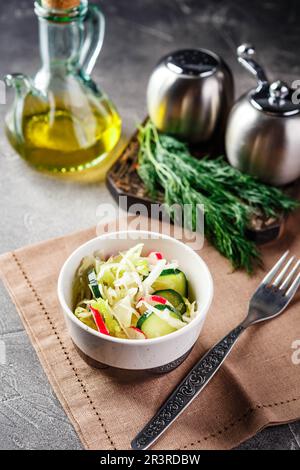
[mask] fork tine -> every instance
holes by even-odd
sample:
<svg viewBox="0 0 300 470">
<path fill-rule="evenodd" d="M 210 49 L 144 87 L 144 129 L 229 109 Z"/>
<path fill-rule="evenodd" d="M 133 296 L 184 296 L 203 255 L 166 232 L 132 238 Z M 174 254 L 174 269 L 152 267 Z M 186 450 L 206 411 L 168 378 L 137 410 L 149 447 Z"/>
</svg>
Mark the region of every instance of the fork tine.
<svg viewBox="0 0 300 470">
<path fill-rule="evenodd" d="M 288 286 L 290 282 L 293 278 L 295 274 L 300 266 L 300 261 L 299 259 L 284 281 L 280 286 L 279 289 L 286 289 Z"/>
<path fill-rule="evenodd" d="M 300 285 L 300 274 L 299 272 L 296 278 L 291 286 L 288 290 L 285 295 L 288 297 L 292 298 L 296 293 Z"/>
<path fill-rule="evenodd" d="M 285 265 L 279 274 L 276 278 L 272 285 L 275 286 L 277 286 L 283 278 L 286 273 L 293 262 L 295 258 L 295 256 L 292 256 L 289 260 Z"/>
<path fill-rule="evenodd" d="M 287 250 L 284 254 L 277 262 L 274 266 L 268 273 L 263 280 L 261 284 L 266 284 L 270 283 L 282 265 L 289 253 L 289 250 Z"/>
</svg>

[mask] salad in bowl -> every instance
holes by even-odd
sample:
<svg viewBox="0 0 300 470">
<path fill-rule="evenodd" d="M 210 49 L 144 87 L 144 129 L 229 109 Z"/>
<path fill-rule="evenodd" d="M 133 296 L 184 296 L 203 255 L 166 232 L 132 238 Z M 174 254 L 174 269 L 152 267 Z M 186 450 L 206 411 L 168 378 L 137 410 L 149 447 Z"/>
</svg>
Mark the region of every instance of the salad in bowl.
<svg viewBox="0 0 300 470">
<path fill-rule="evenodd" d="M 69 334 L 78 351 L 87 362 L 96 366 L 105 364 L 119 369 L 148 371 L 158 373 L 168 372 L 179 365 L 189 354 L 200 334 L 213 298 L 213 281 L 209 270 L 203 259 L 186 243 L 164 234 L 143 230 L 127 230 L 106 233 L 84 243 L 71 253 L 61 268 L 58 280 L 58 297 Z"/>
<path fill-rule="evenodd" d="M 107 257 L 98 252 L 83 258 L 76 272 L 73 285 L 73 297 L 74 315 L 87 326 L 105 335 L 126 339 L 146 340 L 161 337 L 177 331 L 189 324 L 198 314 L 196 302 L 189 298 L 188 280 L 185 274 L 180 268 L 177 260 L 168 260 L 161 251 L 147 251 L 144 243 L 138 243 L 129 249 Z"/>
</svg>

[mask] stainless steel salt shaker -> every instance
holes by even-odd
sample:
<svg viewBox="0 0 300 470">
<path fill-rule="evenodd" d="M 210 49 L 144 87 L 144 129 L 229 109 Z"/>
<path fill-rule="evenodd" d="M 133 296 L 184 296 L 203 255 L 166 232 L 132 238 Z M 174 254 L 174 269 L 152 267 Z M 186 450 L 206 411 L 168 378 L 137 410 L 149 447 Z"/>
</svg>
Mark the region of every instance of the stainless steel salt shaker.
<svg viewBox="0 0 300 470">
<path fill-rule="evenodd" d="M 255 52 L 254 47 L 248 44 L 243 44 L 237 49 L 238 61 L 257 78 L 257 87 L 249 91 L 238 100 L 230 113 L 226 133 L 226 149 L 227 157 L 231 165 L 246 173 L 256 176 L 266 183 L 277 185 L 285 185 L 300 177 L 300 106 L 293 99 L 294 90 L 281 81 L 269 82 L 263 68 L 254 60 Z"/>
<path fill-rule="evenodd" d="M 176 51 L 162 58 L 151 75 L 148 86 L 147 95 L 148 112 L 155 126 L 162 132 L 169 133 L 190 143 L 206 142 L 224 133 L 229 110 L 233 103 L 233 80 L 232 75 L 228 67 L 222 59 L 214 53 L 203 49 L 187 49 Z"/>
</svg>

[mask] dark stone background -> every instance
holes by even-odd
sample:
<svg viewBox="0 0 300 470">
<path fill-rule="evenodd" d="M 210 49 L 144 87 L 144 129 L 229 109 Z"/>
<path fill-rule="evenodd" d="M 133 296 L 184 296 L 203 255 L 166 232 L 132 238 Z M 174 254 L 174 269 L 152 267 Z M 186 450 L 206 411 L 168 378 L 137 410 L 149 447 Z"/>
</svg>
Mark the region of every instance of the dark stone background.
<svg viewBox="0 0 300 470">
<path fill-rule="evenodd" d="M 117 105 L 123 119 L 125 131 L 130 132 L 146 114 L 145 91 L 149 74 L 159 58 L 171 50 L 188 46 L 212 49 L 224 57 L 232 69 L 236 80 L 236 92 L 237 96 L 254 85 L 254 81 L 235 60 L 235 47 L 245 41 L 253 42 L 259 52 L 259 58 L 273 80 L 279 78 L 289 82 L 300 77 L 300 47 L 299 38 L 300 4 L 299 0 L 137 0 L 104 0 L 100 2 L 107 19 L 107 29 L 103 50 L 93 75 Z M 4 288 L 0 284 L 0 340 L 5 342 L 7 354 L 6 364 L 0 364 L 0 449 L 22 448 L 33 449 L 74 449 L 82 448 L 77 436 L 54 395 L 14 308 Z M 1 128 L 0 133 L 0 205 L 1 223 L 0 252 L 96 224 L 95 210 L 100 202 L 112 202 L 104 184 L 83 185 L 58 181 L 41 175 L 28 168 L 8 145 L 3 134 L 3 118 L 9 106 L 0 105 Z M 0 0 L 0 79 L 7 73 L 20 71 L 32 74 L 39 68 L 37 21 L 33 14 L 33 0 Z M 242 449 L 300 449 L 300 423 L 295 423 L 266 430 L 242 445 Z"/>
</svg>

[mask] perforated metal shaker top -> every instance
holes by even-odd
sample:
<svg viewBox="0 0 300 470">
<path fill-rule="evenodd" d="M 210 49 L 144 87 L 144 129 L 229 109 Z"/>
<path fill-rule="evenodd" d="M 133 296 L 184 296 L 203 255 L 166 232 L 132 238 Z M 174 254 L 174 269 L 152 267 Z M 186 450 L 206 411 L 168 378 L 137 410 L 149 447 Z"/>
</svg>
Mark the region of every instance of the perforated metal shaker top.
<svg viewBox="0 0 300 470">
<path fill-rule="evenodd" d="M 214 73 L 217 68 L 219 64 L 218 57 L 212 53 L 208 51 L 200 49 L 187 49 L 177 51 L 171 54 L 166 57 L 165 62 L 168 68 L 174 72 L 178 74 L 197 77 Z"/>
</svg>

